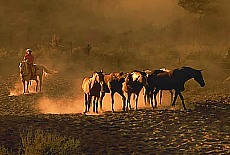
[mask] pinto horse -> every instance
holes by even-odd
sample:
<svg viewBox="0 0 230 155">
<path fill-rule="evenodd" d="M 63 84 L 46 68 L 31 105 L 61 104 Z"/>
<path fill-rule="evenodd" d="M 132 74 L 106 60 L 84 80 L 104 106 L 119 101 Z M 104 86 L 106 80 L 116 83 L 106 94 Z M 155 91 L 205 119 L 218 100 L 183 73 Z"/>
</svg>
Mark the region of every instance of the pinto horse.
<svg viewBox="0 0 230 155">
<path fill-rule="evenodd" d="M 205 82 L 203 78 L 201 70 L 194 69 L 190 67 L 181 67 L 183 68 L 178 68 L 173 70 L 169 72 L 167 72 L 160 70 L 155 70 L 152 74 L 148 76 L 148 83 L 150 86 L 150 91 L 151 95 L 150 96 L 150 100 L 153 108 L 152 96 L 154 95 L 155 107 L 157 107 L 157 102 L 156 97 L 160 89 L 161 90 L 175 90 L 175 93 L 173 101 L 172 106 L 175 106 L 176 101 L 179 94 L 184 110 L 186 110 L 186 107 L 184 103 L 184 99 L 182 93 L 185 89 L 184 84 L 189 80 L 193 78 L 196 82 L 200 84 L 201 88 L 205 86 Z"/>
<path fill-rule="evenodd" d="M 110 93 L 111 97 L 112 104 L 111 102 L 112 111 L 114 112 L 114 94 L 117 93 L 122 97 L 123 105 L 123 111 L 125 107 L 126 98 L 122 90 L 122 84 L 124 81 L 125 77 L 125 73 L 121 72 L 117 73 L 116 72 L 109 74 L 105 74 L 104 77 L 105 84 L 105 88 L 103 92 L 101 92 L 100 103 L 100 107 L 102 110 L 102 102 L 104 97 L 106 93 Z"/>
<path fill-rule="evenodd" d="M 98 102 L 100 97 L 100 93 L 103 91 L 104 87 L 104 75 L 102 71 L 98 72 L 94 72 L 92 76 L 93 77 L 88 77 L 84 78 L 82 84 L 82 88 L 84 92 L 85 106 L 85 113 L 90 111 L 90 106 L 92 99 L 92 97 L 94 97 L 93 104 L 93 112 L 99 113 L 98 112 Z"/>
<path fill-rule="evenodd" d="M 45 72 L 51 74 L 53 73 L 44 67 L 45 66 L 35 64 L 35 75 L 36 76 L 32 77 L 31 76 L 32 73 L 29 71 L 27 62 L 23 61 L 19 64 L 19 68 L 22 81 L 23 85 L 23 93 L 29 92 L 28 89 L 29 83 L 31 80 L 35 80 L 36 82 L 36 93 L 38 89 L 38 83 L 40 87 L 40 93 L 42 89 L 42 85 L 43 73 Z M 39 80 L 36 78 L 39 77 Z M 26 84 L 27 81 L 27 86 Z"/>
<path fill-rule="evenodd" d="M 125 82 L 123 84 L 122 89 L 125 94 L 126 92 L 127 98 L 125 110 L 128 110 L 129 107 L 131 110 L 131 106 L 130 102 L 131 96 L 133 93 L 135 96 L 135 103 L 136 111 L 138 108 L 138 103 L 139 93 L 144 86 L 147 92 L 146 94 L 148 95 L 149 90 L 149 86 L 148 86 L 146 74 L 143 72 L 135 70 L 131 73 L 129 73 L 126 75 Z"/>
</svg>

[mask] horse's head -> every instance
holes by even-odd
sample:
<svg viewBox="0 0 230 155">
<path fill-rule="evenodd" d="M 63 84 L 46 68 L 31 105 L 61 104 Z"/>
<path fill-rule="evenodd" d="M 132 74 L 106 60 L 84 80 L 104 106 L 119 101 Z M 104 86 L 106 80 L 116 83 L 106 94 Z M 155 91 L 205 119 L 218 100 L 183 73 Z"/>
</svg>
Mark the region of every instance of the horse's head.
<svg viewBox="0 0 230 155">
<path fill-rule="evenodd" d="M 19 68 L 20 73 L 23 77 L 23 75 L 27 75 L 29 72 L 27 67 L 27 63 L 23 61 L 21 63 L 20 61 Z"/>
<path fill-rule="evenodd" d="M 189 72 L 191 77 L 194 78 L 195 81 L 200 84 L 201 87 L 204 87 L 205 86 L 205 82 L 202 75 L 202 70 L 197 70 L 190 67 L 184 67 L 182 68 L 188 70 L 188 72 Z"/>
<path fill-rule="evenodd" d="M 148 77 L 147 73 L 143 71 L 138 71 L 136 70 L 132 72 L 133 76 L 132 74 L 133 81 L 137 81 L 141 83 L 147 90 L 149 86 L 148 85 L 147 77 Z"/>
<path fill-rule="evenodd" d="M 147 73 L 143 71 L 134 70 L 132 73 L 133 81 L 138 81 L 142 83 L 142 81 L 143 79 L 147 78 Z"/>
<path fill-rule="evenodd" d="M 103 91 L 105 86 L 104 78 L 104 74 L 103 71 L 96 72 L 96 70 L 93 74 L 92 80 L 93 78 L 94 82 L 100 83 L 99 84 L 101 85 L 101 91 Z"/>
<path fill-rule="evenodd" d="M 129 73 L 127 73 L 124 81 L 127 85 L 130 85 L 133 81 L 133 74 Z"/>
<path fill-rule="evenodd" d="M 194 76 L 194 80 L 199 83 L 201 87 L 204 87 L 205 86 L 205 82 L 203 78 L 202 71 L 203 70 L 196 70 Z"/>
</svg>

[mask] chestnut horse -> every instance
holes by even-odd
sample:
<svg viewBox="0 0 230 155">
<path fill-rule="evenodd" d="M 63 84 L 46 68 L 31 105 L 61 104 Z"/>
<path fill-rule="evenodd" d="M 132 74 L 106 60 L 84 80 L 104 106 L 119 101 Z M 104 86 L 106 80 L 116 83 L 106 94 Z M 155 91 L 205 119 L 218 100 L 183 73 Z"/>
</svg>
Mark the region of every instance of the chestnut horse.
<svg viewBox="0 0 230 155">
<path fill-rule="evenodd" d="M 179 94 L 184 110 L 186 110 L 186 107 L 184 103 L 184 99 L 182 93 L 185 89 L 184 84 L 189 80 L 193 78 L 196 82 L 200 84 L 201 88 L 205 86 L 205 82 L 203 78 L 201 70 L 194 69 L 190 67 L 181 67 L 183 68 L 178 68 L 173 70 L 169 72 L 164 71 L 160 70 L 155 70 L 152 74 L 148 76 L 148 83 L 150 87 L 150 100 L 153 108 L 152 96 L 154 95 L 155 107 L 157 107 L 157 104 L 156 97 L 160 89 L 161 90 L 170 90 L 174 89 L 175 91 L 174 99 L 172 105 L 173 106 L 175 106 L 176 101 Z"/>
<path fill-rule="evenodd" d="M 105 95 L 105 93 L 110 93 L 111 97 L 111 103 L 112 101 L 111 105 L 113 113 L 114 111 L 114 94 L 117 93 L 122 97 L 123 105 L 123 110 L 125 110 L 125 106 L 126 98 L 122 90 L 122 83 L 124 82 L 125 76 L 126 74 L 122 72 L 114 72 L 110 74 L 106 74 L 104 75 L 105 87 L 106 87 L 104 91 L 102 93 L 101 91 L 100 103 L 100 107 L 102 110 L 102 102 Z"/>
<path fill-rule="evenodd" d="M 42 89 L 42 85 L 43 73 L 45 72 L 50 74 L 53 73 L 44 67 L 45 66 L 35 64 L 35 76 L 33 77 L 31 77 L 31 72 L 29 71 L 27 62 L 23 61 L 19 64 L 19 66 L 20 74 L 23 85 L 23 93 L 29 92 L 28 89 L 29 84 L 31 80 L 35 80 L 36 82 L 36 93 L 38 89 L 38 83 L 40 87 L 40 93 Z M 37 78 L 38 76 L 39 80 Z M 27 81 L 27 86 L 26 84 Z"/>
</svg>

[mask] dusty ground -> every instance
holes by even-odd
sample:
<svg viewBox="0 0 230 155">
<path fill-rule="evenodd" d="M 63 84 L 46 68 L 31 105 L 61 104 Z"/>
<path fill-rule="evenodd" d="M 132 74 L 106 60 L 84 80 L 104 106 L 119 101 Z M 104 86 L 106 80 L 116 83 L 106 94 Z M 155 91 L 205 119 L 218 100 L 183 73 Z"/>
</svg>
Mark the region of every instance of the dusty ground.
<svg viewBox="0 0 230 155">
<path fill-rule="evenodd" d="M 83 115 L 82 112 L 84 110 L 82 93 L 80 89 L 80 83 L 83 78 L 75 79 L 71 77 L 67 78 L 62 78 L 59 74 L 45 77 L 43 93 L 33 93 L 22 95 L 22 88 L 17 75 L 9 76 L 0 76 L 0 122 L 1 126 L 0 131 L 1 143 L 6 147 L 11 148 L 17 152 L 17 146 L 20 140 L 19 135 L 19 130 L 31 127 L 35 129 L 41 129 L 48 132 L 54 132 L 69 137 L 78 138 L 81 143 L 81 149 L 83 153 L 88 154 L 196 154 L 200 153 L 221 154 L 230 154 L 230 96 L 228 91 L 215 92 L 211 91 L 199 92 L 200 88 L 194 90 L 190 88 L 184 95 L 187 105 L 191 110 L 187 111 L 182 111 L 179 101 L 176 108 L 171 108 L 166 99 L 162 105 L 157 109 L 153 110 L 145 106 L 136 111 L 132 111 L 125 113 L 120 111 L 120 100 L 116 100 L 116 114 L 109 111 L 101 113 L 98 115 Z M 105 110 L 110 110 L 110 102 L 109 97 L 104 104 Z"/>
</svg>

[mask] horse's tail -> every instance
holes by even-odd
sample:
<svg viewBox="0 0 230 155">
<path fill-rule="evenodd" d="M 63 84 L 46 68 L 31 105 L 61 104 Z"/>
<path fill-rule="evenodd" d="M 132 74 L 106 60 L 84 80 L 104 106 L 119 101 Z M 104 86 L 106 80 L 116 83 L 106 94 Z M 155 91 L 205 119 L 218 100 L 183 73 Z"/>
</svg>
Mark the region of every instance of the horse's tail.
<svg viewBox="0 0 230 155">
<path fill-rule="evenodd" d="M 57 71 L 50 70 L 43 66 L 42 67 L 43 69 L 46 73 L 51 74 L 57 73 Z"/>
<path fill-rule="evenodd" d="M 223 82 L 224 83 L 225 83 L 230 80 L 230 76 L 226 78 Z"/>
</svg>

